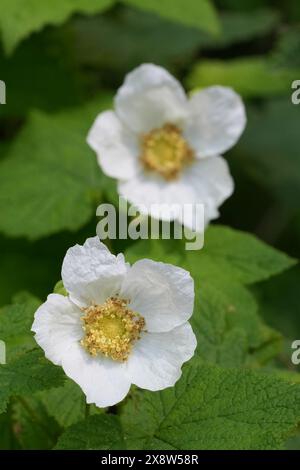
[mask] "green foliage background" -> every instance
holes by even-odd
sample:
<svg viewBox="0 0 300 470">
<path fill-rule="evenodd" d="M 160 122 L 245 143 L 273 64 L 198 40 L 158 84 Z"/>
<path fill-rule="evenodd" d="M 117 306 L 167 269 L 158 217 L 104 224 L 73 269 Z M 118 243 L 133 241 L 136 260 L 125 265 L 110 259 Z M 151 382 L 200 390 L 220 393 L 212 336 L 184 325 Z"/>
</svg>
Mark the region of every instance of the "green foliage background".
<svg viewBox="0 0 300 470">
<path fill-rule="evenodd" d="M 7 84 L 7 104 L 0 107 L 0 337 L 7 345 L 7 365 L 0 366 L 0 449 L 266 449 L 300 448 L 297 427 L 300 421 L 300 371 L 291 362 L 291 342 L 300 337 L 299 285 L 300 269 L 296 259 L 300 257 L 300 106 L 291 104 L 291 82 L 300 78 L 300 9 L 298 1 L 236 0 L 110 0 L 2 0 L 0 20 L 0 78 Z M 188 253 L 180 241 L 113 241 L 110 248 L 115 252 L 125 251 L 130 262 L 145 257 L 173 263 L 189 269 L 196 282 L 196 304 L 192 323 L 198 339 L 197 355 L 184 369 L 183 376 L 173 389 L 152 393 L 133 388 L 128 398 L 112 410 L 87 409 L 81 390 L 56 367 L 48 362 L 33 340 L 30 329 L 35 310 L 60 278 L 61 263 L 67 248 L 95 234 L 97 204 L 106 201 L 116 202 L 115 184 L 101 172 L 84 138 L 94 118 L 101 110 L 111 107 L 113 94 L 128 71 L 145 61 L 163 65 L 182 81 L 188 91 L 214 84 L 232 85 L 242 96 L 247 106 L 248 126 L 238 145 L 226 155 L 236 184 L 235 194 L 222 206 L 220 220 L 207 229 L 204 250 Z"/>
</svg>

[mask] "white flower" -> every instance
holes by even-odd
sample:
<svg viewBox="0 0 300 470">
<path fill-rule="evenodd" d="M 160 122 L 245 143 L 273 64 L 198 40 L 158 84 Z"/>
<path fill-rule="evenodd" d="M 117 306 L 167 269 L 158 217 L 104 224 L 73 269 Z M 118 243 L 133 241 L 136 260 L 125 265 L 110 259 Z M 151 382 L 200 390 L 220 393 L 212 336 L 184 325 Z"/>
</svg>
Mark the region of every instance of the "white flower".
<svg viewBox="0 0 300 470">
<path fill-rule="evenodd" d="M 138 261 L 131 266 L 125 262 L 123 255 L 113 256 L 98 237 L 87 239 L 83 246 L 76 245 L 68 250 L 64 259 L 62 269 L 62 279 L 69 296 L 50 294 L 46 302 L 37 310 L 32 328 L 37 342 L 44 350 L 47 358 L 64 369 L 65 373 L 81 387 L 86 396 L 87 403 L 94 403 L 100 407 L 111 406 L 121 401 L 127 394 L 131 384 L 154 391 L 163 389 L 174 385 L 181 375 L 181 366 L 193 356 L 196 345 L 196 339 L 188 320 L 192 314 L 194 301 L 194 285 L 189 273 L 183 269 L 167 264 L 145 259 Z"/>
<path fill-rule="evenodd" d="M 188 99 L 180 83 L 163 68 L 150 64 L 143 64 L 127 75 L 115 98 L 115 111 L 106 111 L 98 115 L 88 135 L 87 141 L 97 154 L 99 165 L 106 174 L 119 180 L 118 185 L 119 194 L 138 207 L 143 204 L 146 213 L 153 217 L 168 220 L 175 219 L 193 229 L 193 222 L 190 215 L 181 220 L 181 211 L 177 215 L 172 211 L 165 210 L 162 212 L 152 205 L 165 204 L 204 204 L 206 222 L 218 217 L 218 207 L 232 194 L 234 185 L 226 162 L 220 155 L 236 143 L 245 127 L 246 121 L 245 109 L 241 98 L 230 88 L 219 86 L 213 86 L 195 93 Z"/>
</svg>

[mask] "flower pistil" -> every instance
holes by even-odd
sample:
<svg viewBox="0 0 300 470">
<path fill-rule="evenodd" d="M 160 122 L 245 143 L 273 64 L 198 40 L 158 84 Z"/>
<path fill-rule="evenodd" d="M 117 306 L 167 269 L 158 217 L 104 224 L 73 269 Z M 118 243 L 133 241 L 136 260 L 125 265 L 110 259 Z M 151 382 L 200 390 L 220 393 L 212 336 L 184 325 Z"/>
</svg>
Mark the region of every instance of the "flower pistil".
<svg viewBox="0 0 300 470">
<path fill-rule="evenodd" d="M 140 314 L 129 309 L 127 300 L 111 297 L 103 305 L 92 305 L 84 309 L 84 316 L 81 318 L 84 323 L 83 327 L 85 335 L 80 344 L 85 348 L 87 352 L 93 356 L 100 354 L 117 361 L 126 361 L 130 354 L 133 343 L 140 338 L 140 334 L 145 326 L 145 320 Z"/>
<path fill-rule="evenodd" d="M 177 178 L 184 166 L 193 161 L 194 157 L 194 152 L 183 137 L 180 129 L 176 126 L 170 123 L 163 126 L 163 127 L 154 129 L 142 137 L 142 147 L 141 160 L 145 168 L 145 169 L 155 171 L 161 175 L 165 180 L 172 180 Z"/>
</svg>

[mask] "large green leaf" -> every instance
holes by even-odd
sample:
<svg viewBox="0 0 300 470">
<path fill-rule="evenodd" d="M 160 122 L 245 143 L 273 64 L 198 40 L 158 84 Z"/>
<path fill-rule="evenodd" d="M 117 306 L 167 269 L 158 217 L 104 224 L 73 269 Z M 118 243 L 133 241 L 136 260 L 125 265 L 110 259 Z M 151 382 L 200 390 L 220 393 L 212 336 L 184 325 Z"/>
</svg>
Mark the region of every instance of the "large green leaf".
<svg viewBox="0 0 300 470">
<path fill-rule="evenodd" d="M 188 64 L 192 57 L 197 51 L 201 42 L 202 34 L 199 30 L 191 28 L 181 23 L 168 21 L 164 18 L 143 10 L 132 8 L 119 8 L 117 15 L 99 15 L 91 17 L 79 17 L 68 23 L 63 30 L 64 43 L 73 62 L 94 70 L 95 77 L 99 80 L 99 68 L 105 69 L 105 76 L 100 78 L 112 80 L 118 85 L 128 71 L 141 64 L 149 62 L 164 66 L 170 71 L 177 70 L 178 64 Z"/>
<path fill-rule="evenodd" d="M 220 13 L 221 30 L 221 34 L 217 36 L 201 33 L 201 46 L 207 48 L 223 48 L 231 46 L 237 43 L 253 40 L 271 33 L 279 23 L 279 15 L 276 11 L 266 8 L 261 9 L 254 9 L 250 15 L 247 13 L 239 11 L 224 11 Z"/>
<path fill-rule="evenodd" d="M 150 11 L 167 18 L 190 26 L 195 27 L 214 33 L 219 32 L 220 27 L 216 11 L 211 0 L 202 0 L 198 1 L 190 0 L 186 0 L 183 2 L 180 0 L 123 0 L 123 2 L 133 6 Z"/>
<path fill-rule="evenodd" d="M 7 53 L 11 53 L 20 41 L 33 32 L 37 31 L 49 24 L 60 24 L 66 20 L 71 14 L 78 13 L 92 14 L 107 9 L 115 0 L 52 0 L 48 2 L 37 0 L 2 0 L 1 4 L 0 27 L 2 33 L 2 37 L 5 49 Z"/>
<path fill-rule="evenodd" d="M 202 255 L 209 258 L 211 264 L 212 264 L 227 277 L 233 277 L 237 280 L 243 283 L 248 284 L 263 280 L 280 273 L 294 265 L 296 261 L 284 253 L 277 250 L 263 242 L 253 235 L 227 227 L 219 225 L 211 225 L 205 233 L 205 242 L 203 250 L 198 253 L 199 257 Z M 196 257 L 190 252 L 187 253 L 192 263 Z M 201 262 L 199 258 L 199 271 L 205 277 L 205 270 L 201 271 Z"/>
<path fill-rule="evenodd" d="M 187 80 L 189 88 L 201 88 L 213 85 L 220 85 L 232 87 L 239 93 L 245 97 L 266 97 L 280 95 L 286 95 L 290 93 L 290 85 L 300 73 L 300 68 L 286 69 L 281 67 L 277 67 L 266 57 L 244 57 L 225 61 L 215 59 L 203 60 L 195 65 Z"/>
<path fill-rule="evenodd" d="M 79 105 L 83 97 L 83 82 L 78 71 L 72 66 L 60 41 L 49 31 L 44 31 L 37 39 L 33 37 L 21 44 L 13 56 L 6 57 L 0 47 L 0 62 L 1 78 L 7 84 L 7 98 L 6 105 L 0 107 L 0 116 L 11 117 L 8 127 L 12 134 L 15 127 L 18 128 L 19 122 L 18 118 L 23 116 L 31 109 L 42 109 L 52 111 L 62 109 L 72 105 Z"/>
<path fill-rule="evenodd" d="M 196 289 L 195 307 L 191 322 L 198 339 L 197 353 L 205 362 L 218 364 L 224 367 L 236 367 L 246 365 L 254 367 L 266 363 L 280 352 L 282 345 L 280 334 L 265 325 L 258 314 L 258 306 L 253 296 L 248 290 L 238 283 L 224 278 L 221 283 L 215 282 L 210 279 L 199 281 L 199 289 Z"/>
<path fill-rule="evenodd" d="M 123 408 L 122 423 L 128 448 L 135 449 L 228 449 L 274 449 L 281 448 L 286 438 L 299 422 L 300 416 L 300 385 L 293 385 L 271 376 L 240 369 L 222 369 L 215 366 L 194 365 L 187 366 L 182 378 L 175 387 L 154 393 L 137 391 Z"/>
<path fill-rule="evenodd" d="M 21 131 L 10 148 L 7 156 L 0 163 L 0 210 L 1 214 L 0 229 L 9 236 L 24 236 L 34 239 L 60 231 L 64 229 L 75 230 L 84 225 L 92 216 L 101 194 L 101 174 L 94 155 L 86 142 L 86 135 L 97 113 L 108 106 L 111 100 L 107 95 L 95 100 L 85 107 L 52 115 L 47 115 L 41 112 L 33 112 L 28 122 Z"/>
<path fill-rule="evenodd" d="M 59 386 L 63 383 L 64 375 L 61 368 L 55 366 L 44 358 L 44 354 L 39 350 L 32 350 L 34 351 L 29 351 L 5 365 L 0 365 L 0 412 L 4 411 L 9 398 L 12 396 L 21 395 L 30 395 L 35 392 L 49 388 Z"/>
</svg>

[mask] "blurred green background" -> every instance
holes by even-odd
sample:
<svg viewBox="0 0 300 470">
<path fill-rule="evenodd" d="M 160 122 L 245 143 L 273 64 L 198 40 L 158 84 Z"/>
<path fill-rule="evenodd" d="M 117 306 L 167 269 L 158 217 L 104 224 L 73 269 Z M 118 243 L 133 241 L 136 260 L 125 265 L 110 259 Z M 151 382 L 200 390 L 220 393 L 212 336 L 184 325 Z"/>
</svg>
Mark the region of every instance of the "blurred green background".
<svg viewBox="0 0 300 470">
<path fill-rule="evenodd" d="M 2 39 L 0 46 L 0 79 L 6 82 L 8 103 L 0 108 L 0 306 L 9 303 L 17 292 L 27 290 L 43 300 L 60 277 L 61 262 L 67 248 L 95 233 L 95 209 L 101 201 L 112 200 L 116 197 L 114 183 L 101 174 L 92 152 L 85 143 L 85 136 L 96 114 L 111 105 L 111 99 L 127 72 L 142 62 L 151 62 L 162 65 L 181 80 L 187 90 L 218 84 L 233 86 L 246 102 L 248 118 L 247 129 L 237 146 L 226 155 L 236 184 L 234 195 L 221 207 L 221 217 L 217 222 L 256 234 L 263 240 L 296 258 L 300 258 L 300 107 L 291 103 L 291 82 L 300 78 L 300 1 L 236 0 L 203 1 L 131 0 L 121 2 L 102 0 L 38 2 L 34 0 L 1 0 L 0 32 Z M 289 339 L 300 338 L 300 311 L 299 302 L 300 268 L 296 266 L 280 275 L 257 285 L 253 289 L 260 302 L 262 314 L 269 325 L 279 330 Z M 115 242 L 116 251 L 123 248 Z"/>
</svg>

